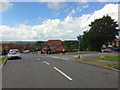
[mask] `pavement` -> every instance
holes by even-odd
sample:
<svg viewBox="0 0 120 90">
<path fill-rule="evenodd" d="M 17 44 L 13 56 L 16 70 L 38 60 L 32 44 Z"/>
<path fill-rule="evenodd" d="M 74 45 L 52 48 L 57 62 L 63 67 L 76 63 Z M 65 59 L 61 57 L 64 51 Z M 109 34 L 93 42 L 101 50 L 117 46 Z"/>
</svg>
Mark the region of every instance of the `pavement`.
<svg viewBox="0 0 120 90">
<path fill-rule="evenodd" d="M 26 54 L 23 54 L 21 59 L 12 60 L 8 60 L 6 64 L 3 66 L 2 71 L 2 87 L 5 88 L 118 88 L 118 72 L 108 69 L 94 66 L 82 63 L 80 63 L 72 61 L 72 57 L 69 56 L 71 55 L 63 55 L 63 57 L 59 55 L 55 58 L 49 55 L 50 56 L 34 56 Z M 60 58 L 57 57 L 62 57 L 62 59 Z M 74 58 L 74 55 L 73 56 Z"/>
<path fill-rule="evenodd" d="M 115 52 L 111 53 L 107 53 L 95 52 L 90 52 L 86 53 L 80 53 L 80 58 L 86 58 L 84 59 L 88 58 L 92 58 L 98 56 L 118 56 L 118 53 L 117 52 L 113 53 Z M 72 60 L 73 58 L 77 58 L 78 56 L 78 54 L 59 54 L 57 55 L 46 55 L 49 57 L 53 58 L 57 58 L 67 60 Z"/>
</svg>

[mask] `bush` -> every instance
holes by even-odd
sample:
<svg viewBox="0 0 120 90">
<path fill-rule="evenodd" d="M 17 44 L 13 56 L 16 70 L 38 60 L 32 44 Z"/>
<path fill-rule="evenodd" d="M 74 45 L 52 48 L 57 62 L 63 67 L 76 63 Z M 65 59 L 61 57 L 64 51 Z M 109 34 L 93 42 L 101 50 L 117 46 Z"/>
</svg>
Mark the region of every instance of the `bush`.
<svg viewBox="0 0 120 90">
<path fill-rule="evenodd" d="M 20 53 L 23 53 L 23 51 L 20 51 Z"/>
<path fill-rule="evenodd" d="M 6 55 L 7 53 L 8 52 L 4 49 L 3 48 L 2 55 Z"/>
<path fill-rule="evenodd" d="M 114 45 L 112 46 L 116 48 L 118 46 Z"/>
</svg>

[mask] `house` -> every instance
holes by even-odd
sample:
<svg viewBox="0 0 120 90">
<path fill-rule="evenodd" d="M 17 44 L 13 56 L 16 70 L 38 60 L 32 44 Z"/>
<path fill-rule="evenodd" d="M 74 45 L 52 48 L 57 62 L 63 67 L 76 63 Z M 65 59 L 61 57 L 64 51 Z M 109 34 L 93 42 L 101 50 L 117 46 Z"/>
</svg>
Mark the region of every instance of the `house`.
<svg viewBox="0 0 120 90">
<path fill-rule="evenodd" d="M 46 53 L 47 53 L 48 50 L 51 50 L 52 53 L 60 53 L 64 51 L 62 50 L 65 50 L 63 43 L 61 40 L 50 40 L 42 44 L 42 51 Z"/>
<path fill-rule="evenodd" d="M 7 51 L 11 49 L 19 49 L 21 51 L 27 50 L 27 49 L 31 50 L 31 47 L 35 47 L 35 45 L 29 44 L 19 44 L 7 43 L 4 43 L 0 44 L 0 46 L 1 48 L 2 46 L 1 51 L 4 49 L 8 50 Z"/>
<path fill-rule="evenodd" d="M 112 46 L 111 47 L 115 45 L 116 46 L 120 46 L 120 39 L 116 39 L 118 38 L 114 39 L 112 42 L 108 42 L 108 46 Z"/>
</svg>

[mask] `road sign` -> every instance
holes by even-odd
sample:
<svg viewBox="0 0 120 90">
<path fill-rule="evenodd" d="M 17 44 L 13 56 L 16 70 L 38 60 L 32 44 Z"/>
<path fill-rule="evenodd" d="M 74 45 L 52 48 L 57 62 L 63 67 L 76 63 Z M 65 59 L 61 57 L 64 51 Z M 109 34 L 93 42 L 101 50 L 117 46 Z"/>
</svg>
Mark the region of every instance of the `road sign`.
<svg viewBox="0 0 120 90">
<path fill-rule="evenodd" d="M 82 36 L 77 36 L 77 39 L 80 40 L 81 40 Z"/>
</svg>

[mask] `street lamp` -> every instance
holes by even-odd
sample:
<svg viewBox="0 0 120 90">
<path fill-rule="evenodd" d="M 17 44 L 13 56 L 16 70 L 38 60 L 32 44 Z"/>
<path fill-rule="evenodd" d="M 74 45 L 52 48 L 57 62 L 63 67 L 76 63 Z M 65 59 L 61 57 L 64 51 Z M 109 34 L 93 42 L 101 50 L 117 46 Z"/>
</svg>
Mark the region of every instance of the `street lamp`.
<svg viewBox="0 0 120 90">
<path fill-rule="evenodd" d="M 78 58 L 80 58 L 80 41 L 82 37 L 82 35 L 80 35 L 78 36 L 77 37 L 79 43 L 78 50 Z"/>
</svg>

